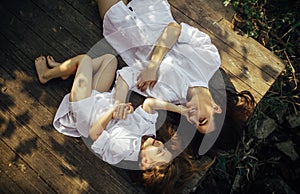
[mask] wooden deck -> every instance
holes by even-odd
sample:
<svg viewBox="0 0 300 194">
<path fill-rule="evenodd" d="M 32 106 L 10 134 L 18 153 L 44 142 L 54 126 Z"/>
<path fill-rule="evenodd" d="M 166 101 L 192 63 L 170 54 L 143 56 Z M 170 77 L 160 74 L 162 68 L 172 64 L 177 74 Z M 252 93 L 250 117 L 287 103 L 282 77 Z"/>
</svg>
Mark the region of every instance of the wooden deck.
<svg viewBox="0 0 300 194">
<path fill-rule="evenodd" d="M 69 90 L 72 80 L 70 79 L 65 82 L 54 80 L 42 86 L 37 80 L 34 65 L 34 59 L 41 54 L 46 55 L 50 54 L 60 61 L 80 53 L 85 53 L 102 38 L 102 24 L 98 16 L 97 5 L 91 0 L 8 0 L 0 2 L 0 43 L 0 86 L 1 90 L 0 97 L 0 193 L 83 193 L 87 192 L 98 193 L 143 193 L 143 189 L 133 184 L 127 174 L 122 170 L 111 166 L 103 162 L 91 153 L 80 138 L 72 138 L 64 136 L 55 131 L 52 125 L 52 119 L 59 104 L 63 97 Z M 258 103 L 284 68 L 280 60 L 269 51 L 252 39 L 231 30 L 230 23 L 216 10 L 203 0 L 169 0 L 176 20 L 188 23 L 209 34 L 213 42 L 219 49 L 222 59 L 222 67 L 228 75 L 237 90 L 250 90 Z"/>
</svg>

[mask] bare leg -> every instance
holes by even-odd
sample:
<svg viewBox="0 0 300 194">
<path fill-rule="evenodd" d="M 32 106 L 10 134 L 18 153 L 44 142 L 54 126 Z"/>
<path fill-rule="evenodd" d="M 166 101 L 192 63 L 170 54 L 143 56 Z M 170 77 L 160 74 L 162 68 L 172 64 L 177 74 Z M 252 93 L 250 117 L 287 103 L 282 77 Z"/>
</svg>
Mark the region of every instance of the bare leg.
<svg viewBox="0 0 300 194">
<path fill-rule="evenodd" d="M 100 16 L 103 21 L 104 17 L 104 16 L 109 9 L 115 4 L 119 2 L 121 0 L 96 0 L 96 2 L 97 2 L 100 15 Z M 123 1 L 126 5 L 128 2 L 128 0 L 123 0 Z"/>
<path fill-rule="evenodd" d="M 62 77 L 66 77 L 74 74 L 76 71 L 79 64 L 79 62 L 84 58 L 89 56 L 86 55 L 79 55 L 65 61 L 58 66 L 55 67 L 50 69 L 47 66 L 46 62 L 46 58 L 43 56 L 38 57 L 35 61 L 35 66 L 37 71 L 38 77 L 41 83 L 43 84 L 47 82 L 52 79 Z"/>
<path fill-rule="evenodd" d="M 59 66 L 61 63 L 55 61 L 53 57 L 52 56 L 48 56 L 46 57 L 48 65 L 53 68 Z M 66 77 L 60 77 L 64 80 L 65 80 L 69 78 L 69 76 L 64 76 Z"/>
<path fill-rule="evenodd" d="M 78 66 L 71 90 L 69 100 L 72 101 L 78 101 L 88 97 L 91 96 L 92 88 L 92 80 L 93 68 L 92 64 L 93 64 L 92 60 L 88 55 L 80 60 Z"/>
<path fill-rule="evenodd" d="M 59 65 L 55 64 L 53 68 L 49 69 L 46 63 L 46 57 L 42 56 L 38 57 L 35 61 L 35 64 L 39 80 L 43 84 L 54 78 L 64 77 L 68 77 L 76 72 L 75 78 L 73 84 L 70 97 L 70 101 L 77 101 L 89 97 L 93 88 L 100 92 L 104 92 L 109 90 L 112 83 L 114 79 L 117 66 L 117 59 L 113 55 L 107 54 L 100 57 L 96 58 L 92 60 L 88 55 L 79 55 L 65 61 Z M 51 60 L 55 61 L 54 60 L 51 56 Z"/>
<path fill-rule="evenodd" d="M 105 92 L 109 91 L 111 85 L 114 79 L 115 74 L 117 66 L 117 59 L 113 55 L 107 54 L 100 57 L 93 59 L 89 57 L 84 57 L 80 62 L 76 73 L 71 92 L 70 97 L 70 101 L 78 101 L 85 98 L 89 97 L 91 94 L 93 88 L 100 92 Z"/>
<path fill-rule="evenodd" d="M 100 92 L 105 92 L 109 90 L 112 83 L 113 83 L 117 67 L 117 60 L 114 55 L 107 54 L 100 57 L 93 59 L 93 61 L 94 67 L 98 68 L 93 76 L 93 81 L 92 85 L 93 89 L 94 89 Z M 100 67 L 96 64 L 101 64 Z"/>
</svg>

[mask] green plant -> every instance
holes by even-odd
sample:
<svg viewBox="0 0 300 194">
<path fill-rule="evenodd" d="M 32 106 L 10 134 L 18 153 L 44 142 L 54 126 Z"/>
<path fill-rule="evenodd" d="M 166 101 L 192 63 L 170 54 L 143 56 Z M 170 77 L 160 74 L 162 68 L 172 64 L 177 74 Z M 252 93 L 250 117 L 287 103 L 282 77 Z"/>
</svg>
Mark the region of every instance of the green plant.
<svg viewBox="0 0 300 194">
<path fill-rule="evenodd" d="M 232 5 L 238 16 L 238 20 L 234 22 L 235 28 L 238 28 L 251 37 L 255 39 L 266 47 L 282 59 L 286 66 L 285 70 L 278 78 L 274 84 L 256 107 L 252 117 L 248 120 L 248 129 L 244 131 L 241 142 L 236 149 L 234 156 L 234 161 L 233 165 L 236 167 L 235 178 L 234 182 L 244 180 L 250 184 L 255 180 L 262 169 L 267 168 L 268 164 L 278 164 L 281 157 L 280 153 L 274 154 L 274 144 L 278 141 L 283 141 L 291 138 L 295 132 L 289 134 L 293 129 L 287 129 L 287 125 L 283 124 L 285 115 L 295 115 L 300 114 L 300 89 L 299 85 L 300 71 L 300 1 L 294 0 L 287 2 L 283 0 L 224 0 L 224 6 Z M 275 120 L 278 126 L 274 133 L 267 138 L 262 140 L 256 139 L 251 132 L 258 120 L 264 120 L 267 116 Z M 265 153 L 266 149 L 271 150 L 269 155 Z M 296 140 L 294 143 L 299 144 Z"/>
</svg>

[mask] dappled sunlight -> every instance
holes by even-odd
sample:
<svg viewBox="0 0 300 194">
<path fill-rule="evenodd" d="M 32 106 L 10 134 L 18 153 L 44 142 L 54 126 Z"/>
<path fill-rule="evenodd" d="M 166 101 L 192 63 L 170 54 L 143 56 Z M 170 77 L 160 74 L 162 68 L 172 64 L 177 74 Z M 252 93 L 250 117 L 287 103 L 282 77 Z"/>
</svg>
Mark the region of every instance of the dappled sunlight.
<svg viewBox="0 0 300 194">
<path fill-rule="evenodd" d="M 138 185 L 133 183 L 125 170 L 109 165 L 97 157 L 86 145 L 81 138 L 71 138 L 57 132 L 52 125 L 53 118 L 62 99 L 70 90 L 73 80 L 72 76 L 66 80 L 55 79 L 44 85 L 39 83 L 34 65 L 34 59 L 41 55 L 52 55 L 56 60 L 60 61 L 78 54 L 84 54 L 93 48 L 95 52 L 87 53 L 94 57 L 110 52 L 119 57 L 109 44 L 104 44 L 102 24 L 95 1 L 91 0 L 76 1 L 68 0 L 61 1 L 37 0 L 27 0 L 21 1 L 12 0 L 0 4 L 1 29 L 0 38 L 0 116 L 1 154 L 2 164 L 0 165 L 3 179 L 1 183 L 7 187 L 15 186 L 16 190 L 5 192 L 21 191 L 32 193 L 38 192 L 79 193 L 89 192 L 94 193 L 140 193 Z M 185 22 L 208 34 L 220 52 L 222 59 L 222 66 L 230 80 L 225 84 L 238 91 L 247 90 L 251 91 L 258 103 L 268 90 L 282 70 L 280 61 L 276 59 L 268 52 L 257 46 L 257 43 L 239 31 L 232 30 L 228 21 L 221 15 L 209 7 L 210 1 L 195 0 L 191 1 L 169 0 L 174 18 L 179 22 Z M 164 22 L 164 18 L 159 18 L 155 14 L 143 13 L 149 19 L 149 23 Z M 180 125 L 182 134 L 186 135 L 186 126 L 192 131 L 188 135 L 193 135 L 195 131 L 186 120 Z M 177 115 L 163 115 L 159 124 L 163 123 L 167 117 L 179 123 L 182 118 Z M 174 58 L 166 58 L 165 62 L 172 71 Z M 144 99 L 138 99 L 133 93 L 131 97 L 136 105 L 141 104 Z M 142 66 L 145 61 L 141 61 L 138 57 L 133 57 L 132 61 Z M 149 10 L 159 13 L 161 9 L 150 5 Z M 118 69 L 127 65 L 119 59 Z M 148 40 L 155 40 L 156 35 L 150 34 Z M 149 48 L 154 45 L 142 45 Z M 160 28 L 160 26 L 150 26 L 154 28 Z M 219 101 L 225 100 L 218 96 Z M 130 17 L 124 19 L 129 22 Z"/>
</svg>

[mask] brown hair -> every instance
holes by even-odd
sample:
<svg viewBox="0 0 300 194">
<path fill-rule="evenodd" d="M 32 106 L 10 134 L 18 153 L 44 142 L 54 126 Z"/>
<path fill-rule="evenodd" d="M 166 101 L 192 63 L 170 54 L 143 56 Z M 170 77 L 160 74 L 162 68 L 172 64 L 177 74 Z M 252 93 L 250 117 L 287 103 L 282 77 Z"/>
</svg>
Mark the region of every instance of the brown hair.
<svg viewBox="0 0 300 194">
<path fill-rule="evenodd" d="M 146 170 L 142 175 L 142 182 L 146 189 L 150 193 L 175 193 L 173 192 L 181 193 L 184 188 L 186 183 L 192 180 L 201 169 L 199 167 L 196 162 L 193 161 L 191 156 L 184 151 L 178 156 L 168 163 L 163 165 L 157 166 L 151 169 Z"/>
<path fill-rule="evenodd" d="M 215 145 L 217 147 L 222 148 L 226 148 L 230 149 L 235 147 L 241 139 L 243 130 L 246 128 L 247 122 L 249 118 L 252 114 L 254 110 L 255 105 L 255 101 L 253 95 L 248 91 L 244 91 L 238 92 L 231 90 L 226 90 L 227 98 L 226 116 L 222 127 L 221 132 Z"/>
<path fill-rule="evenodd" d="M 203 164 L 194 158 L 192 152 L 187 148 L 175 158 L 169 162 L 161 165 L 157 165 L 153 167 L 146 170 L 142 171 L 141 181 L 144 186 L 149 193 L 181 193 L 186 187 L 187 183 L 191 183 L 194 179 L 198 181 L 200 180 L 194 177 L 198 176 L 199 178 L 199 173 L 206 171 L 214 162 L 207 164 Z M 159 137 L 162 142 L 167 142 L 165 141 L 172 140 L 168 148 L 171 152 L 176 150 L 181 149 L 180 139 L 177 135 L 175 127 L 170 122 L 166 122 L 157 132 Z"/>
<path fill-rule="evenodd" d="M 174 129 L 170 123 L 165 123 L 160 130 L 157 131 L 157 137 L 151 136 L 143 136 L 141 142 L 141 150 L 144 149 L 144 143 L 147 139 L 151 137 L 161 141 L 164 143 L 170 140 L 170 144 L 166 147 L 170 152 L 180 149 L 180 142 L 176 133 Z M 141 162 L 142 158 L 140 154 L 139 160 L 140 164 L 140 168 L 143 170 L 148 170 L 146 169 L 152 168 L 156 166 L 161 166 L 165 164 L 166 163 L 157 162 L 149 163 L 146 167 L 145 164 Z"/>
</svg>

